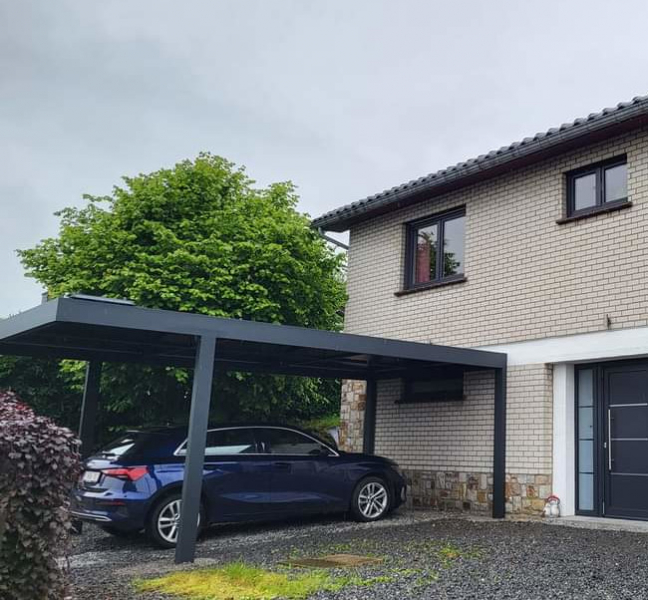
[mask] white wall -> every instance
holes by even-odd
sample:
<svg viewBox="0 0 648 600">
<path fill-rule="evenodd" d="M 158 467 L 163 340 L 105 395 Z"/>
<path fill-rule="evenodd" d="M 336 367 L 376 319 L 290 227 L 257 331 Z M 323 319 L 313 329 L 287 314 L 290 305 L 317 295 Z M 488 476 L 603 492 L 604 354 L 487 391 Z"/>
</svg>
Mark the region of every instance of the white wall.
<svg viewBox="0 0 648 600">
<path fill-rule="evenodd" d="M 553 493 L 561 499 L 561 516 L 570 516 L 575 514 L 575 412 L 574 383 L 574 364 L 558 364 L 554 366 L 553 375 L 553 454 L 552 458 L 553 472 Z"/>
</svg>

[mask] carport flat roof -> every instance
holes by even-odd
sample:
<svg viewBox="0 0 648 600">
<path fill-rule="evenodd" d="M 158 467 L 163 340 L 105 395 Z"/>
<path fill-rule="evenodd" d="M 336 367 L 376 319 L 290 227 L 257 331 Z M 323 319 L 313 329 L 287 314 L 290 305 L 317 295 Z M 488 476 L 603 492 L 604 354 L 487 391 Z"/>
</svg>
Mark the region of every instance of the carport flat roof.
<svg viewBox="0 0 648 600">
<path fill-rule="evenodd" d="M 90 361 L 131 362 L 172 366 L 193 367 L 199 338 L 203 336 L 217 336 L 216 367 L 224 370 L 354 379 L 385 379 L 401 377 L 451 365 L 465 369 L 482 369 L 502 368 L 506 366 L 506 355 L 501 353 L 341 333 L 259 322 L 214 317 L 198 314 L 145 308 L 101 299 L 85 299 L 73 296 L 55 299 L 0 322 L 0 354 L 66 358 Z"/>
</svg>

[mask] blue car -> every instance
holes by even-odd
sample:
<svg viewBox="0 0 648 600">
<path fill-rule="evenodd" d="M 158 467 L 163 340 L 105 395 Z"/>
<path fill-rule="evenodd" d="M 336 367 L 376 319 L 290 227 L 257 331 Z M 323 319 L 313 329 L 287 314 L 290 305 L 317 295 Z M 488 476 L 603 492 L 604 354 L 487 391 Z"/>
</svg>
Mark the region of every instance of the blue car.
<svg viewBox="0 0 648 600">
<path fill-rule="evenodd" d="M 359 521 L 376 521 L 405 501 L 406 483 L 395 462 L 378 456 L 342 452 L 313 434 L 291 427 L 271 425 L 229 425 L 210 429 L 207 434 L 200 522 L 200 530 L 212 523 L 256 520 L 308 514 L 349 513 Z M 126 535 L 143 529 L 154 543 L 163 547 L 173 547 L 177 540 L 186 447 L 186 429 L 170 429 L 129 432 L 86 461 L 84 472 L 72 494 L 71 513 L 75 518 L 96 523 L 112 535 Z"/>
</svg>

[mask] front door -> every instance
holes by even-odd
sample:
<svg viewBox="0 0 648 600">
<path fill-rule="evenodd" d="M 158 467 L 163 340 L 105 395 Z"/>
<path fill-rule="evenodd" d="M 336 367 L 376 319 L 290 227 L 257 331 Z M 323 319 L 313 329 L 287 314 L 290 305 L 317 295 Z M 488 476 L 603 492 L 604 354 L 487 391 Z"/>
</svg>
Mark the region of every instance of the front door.
<svg viewBox="0 0 648 600">
<path fill-rule="evenodd" d="M 603 450 L 602 457 L 604 480 L 604 499 L 603 512 L 606 516 L 648 519 L 648 363 L 643 361 L 619 366 L 612 364 L 603 367 L 602 378 L 603 397 L 601 438 Z"/>
</svg>

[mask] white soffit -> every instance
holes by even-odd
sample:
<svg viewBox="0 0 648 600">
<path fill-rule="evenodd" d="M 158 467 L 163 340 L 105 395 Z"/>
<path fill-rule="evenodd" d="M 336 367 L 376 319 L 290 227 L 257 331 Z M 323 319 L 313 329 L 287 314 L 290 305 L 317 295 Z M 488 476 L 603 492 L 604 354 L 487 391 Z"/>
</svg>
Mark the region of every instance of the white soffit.
<svg viewBox="0 0 648 600">
<path fill-rule="evenodd" d="M 640 327 L 617 330 L 608 330 L 599 332 L 557 337 L 507 344 L 484 346 L 475 349 L 502 352 L 508 354 L 508 366 L 542 363 L 580 362 L 606 359 L 617 359 L 642 356 L 648 356 L 648 327 Z"/>
</svg>

